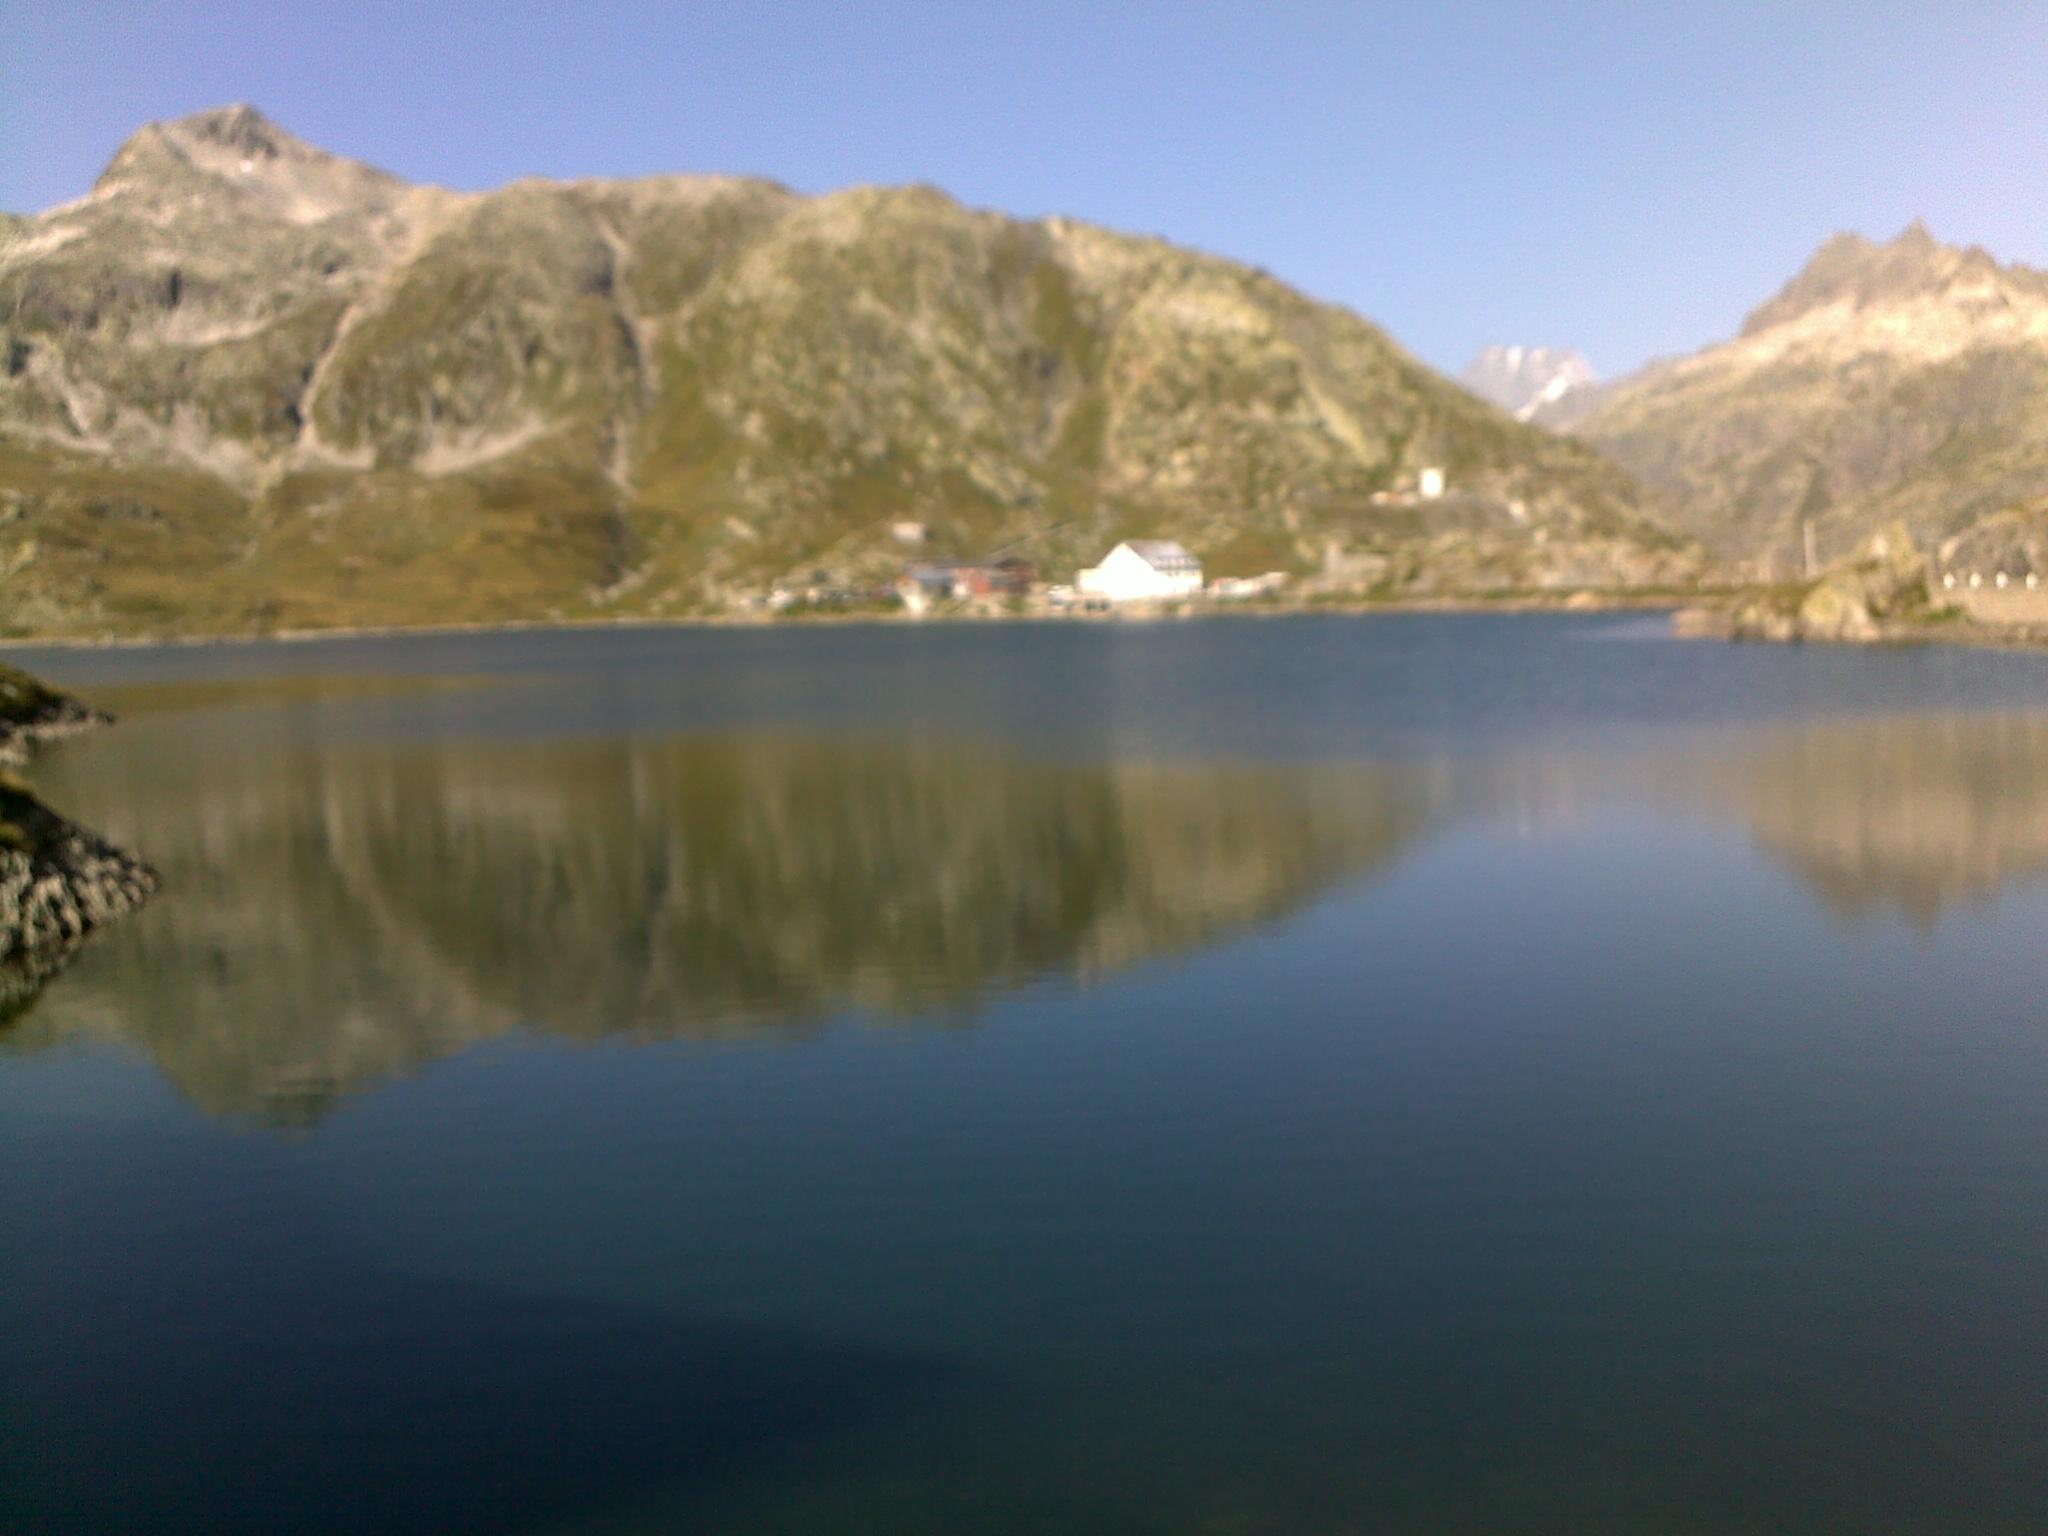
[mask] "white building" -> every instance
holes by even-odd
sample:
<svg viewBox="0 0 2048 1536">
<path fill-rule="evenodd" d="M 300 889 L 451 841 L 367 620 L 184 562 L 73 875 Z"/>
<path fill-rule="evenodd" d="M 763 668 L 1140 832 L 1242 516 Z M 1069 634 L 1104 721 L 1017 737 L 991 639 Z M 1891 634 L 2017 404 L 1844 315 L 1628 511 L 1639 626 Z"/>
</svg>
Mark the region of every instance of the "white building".
<svg viewBox="0 0 2048 1536">
<path fill-rule="evenodd" d="M 1220 600 L 1243 600 L 1276 594 L 1286 586 L 1287 574 L 1280 571 L 1270 571 L 1255 577 L 1220 577 L 1210 584 L 1209 595 Z"/>
<path fill-rule="evenodd" d="M 1080 596 L 1117 602 L 1170 600 L 1200 595 L 1203 585 L 1202 565 L 1177 541 L 1140 539 L 1121 542 L 1097 566 L 1077 572 L 1075 587 Z"/>
</svg>

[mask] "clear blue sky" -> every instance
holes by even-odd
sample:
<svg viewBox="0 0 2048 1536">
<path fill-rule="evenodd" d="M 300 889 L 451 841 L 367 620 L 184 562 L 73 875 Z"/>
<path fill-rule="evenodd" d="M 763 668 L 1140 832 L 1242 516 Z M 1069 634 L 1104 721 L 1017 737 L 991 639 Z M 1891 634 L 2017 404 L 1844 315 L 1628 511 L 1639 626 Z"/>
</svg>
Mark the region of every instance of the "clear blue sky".
<svg viewBox="0 0 2048 1536">
<path fill-rule="evenodd" d="M 841 0 L 834 4 L 335 0 L 0 0 L 0 208 L 30 212 L 82 193 L 125 135 L 146 120 L 247 99 L 300 136 L 415 179 L 474 189 L 529 174 L 565 177 L 685 170 L 760 173 L 810 192 L 858 182 L 933 181 L 969 203 L 1030 215 L 1060 212 L 1233 255 L 1369 315 L 1430 362 L 1453 371 L 1487 340 L 1578 345 L 1607 373 L 1724 336 L 1835 229 L 1890 235 L 1918 214 L 1943 238 L 2048 267 L 2048 4 L 1799 0 L 1674 4 L 1212 4 L 1197 0 L 1046 0 L 1030 5 Z"/>
</svg>

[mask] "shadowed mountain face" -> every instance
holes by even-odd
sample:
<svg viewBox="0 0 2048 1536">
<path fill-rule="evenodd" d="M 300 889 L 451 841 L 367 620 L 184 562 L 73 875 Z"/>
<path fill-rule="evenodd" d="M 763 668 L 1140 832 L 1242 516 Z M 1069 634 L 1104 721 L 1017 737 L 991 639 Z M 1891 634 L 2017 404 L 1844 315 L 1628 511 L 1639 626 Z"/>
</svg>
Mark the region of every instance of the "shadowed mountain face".
<svg viewBox="0 0 2048 1536">
<path fill-rule="evenodd" d="M 699 611 L 814 569 L 849 582 L 895 573 L 894 521 L 925 523 L 932 555 L 1020 548 L 1052 572 L 1090 561 L 1125 533 L 1175 533 L 1222 575 L 1318 563 L 1329 544 L 1426 556 L 1436 585 L 1629 584 L 1692 570 L 1681 541 L 1641 517 L 1633 484 L 1583 447 L 1519 425 L 1418 364 L 1369 324 L 1232 262 L 1059 219 L 1029 223 L 964 208 L 931 188 L 860 188 L 809 200 L 765 182 L 708 177 L 516 185 L 481 195 L 414 186 L 298 142 L 244 107 L 146 127 L 121 149 L 88 198 L 0 228 L 0 552 L 15 629 L 138 631 Z M 1387 517 L 1371 499 L 1435 465 L 1483 516 L 1478 531 Z"/>
<path fill-rule="evenodd" d="M 1843 234 L 1825 244 L 1786 288 L 1751 314 L 1738 337 L 1688 358 L 1661 363 L 1607 388 L 1572 430 L 1645 481 L 1669 493 L 1673 517 L 1725 555 L 1788 573 L 1802 568 L 1803 525 L 1811 524 L 1822 560 L 1843 558 L 1885 523 L 1901 518 L 1925 547 L 2048 490 L 2048 274 L 1999 263 L 1982 249 L 1942 245 L 1917 223 L 1886 245 Z"/>
<path fill-rule="evenodd" d="M 797 1032 L 850 1009 L 884 1020 L 959 1021 L 989 994 L 1046 976 L 1093 977 L 1198 948 L 1294 909 L 1337 881 L 1391 859 L 1422 827 L 1427 789 L 1414 775 L 1126 765 L 1082 768 L 1033 763 L 972 749 L 759 738 L 340 752 L 239 766 L 200 745 L 141 774 L 103 759 L 121 786 L 83 781 L 76 791 L 123 802 L 175 894 L 66 981 L 63 1008 L 27 1018 L 7 1038 L 21 1049 L 82 1028 L 140 1042 L 186 1093 L 209 1110 L 291 1120 L 319 1115 L 336 1097 L 529 1026 L 565 1037 L 714 1038 Z"/>
</svg>

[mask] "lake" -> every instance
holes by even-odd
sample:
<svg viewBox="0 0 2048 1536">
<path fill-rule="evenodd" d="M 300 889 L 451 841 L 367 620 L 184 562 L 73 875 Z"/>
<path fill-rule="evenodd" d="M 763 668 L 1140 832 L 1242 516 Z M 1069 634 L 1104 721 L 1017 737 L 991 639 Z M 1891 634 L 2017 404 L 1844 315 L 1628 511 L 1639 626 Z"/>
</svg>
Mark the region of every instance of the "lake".
<svg viewBox="0 0 2048 1536">
<path fill-rule="evenodd" d="M 122 714 L 118 728 L 51 749 L 34 770 L 47 799 L 155 863 L 164 894 L 87 945 L 0 1036 L 0 1528 L 42 1532 L 736 1532 L 2023 1533 L 2048 1524 L 2048 655 L 1679 643 L 1652 617 L 1501 615 L 1244 619 L 1160 624 L 617 630 L 10 654 Z"/>
</svg>

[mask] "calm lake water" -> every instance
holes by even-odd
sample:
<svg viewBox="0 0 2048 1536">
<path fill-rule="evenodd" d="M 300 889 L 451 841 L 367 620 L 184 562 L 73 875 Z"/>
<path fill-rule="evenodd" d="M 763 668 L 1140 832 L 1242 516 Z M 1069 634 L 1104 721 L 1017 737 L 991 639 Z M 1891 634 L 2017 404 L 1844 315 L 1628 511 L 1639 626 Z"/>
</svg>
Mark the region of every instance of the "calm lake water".
<svg viewBox="0 0 2048 1536">
<path fill-rule="evenodd" d="M 49 799 L 157 864 L 164 895 L 89 946 L 0 1037 L 0 1529 L 61 1532 L 770 1532 L 1951 1533 L 2048 1531 L 2048 656 L 1677 643 L 1651 619 L 1503 616 L 483 636 L 14 656 L 122 712 L 120 728 L 51 751 L 36 772 Z"/>
</svg>

